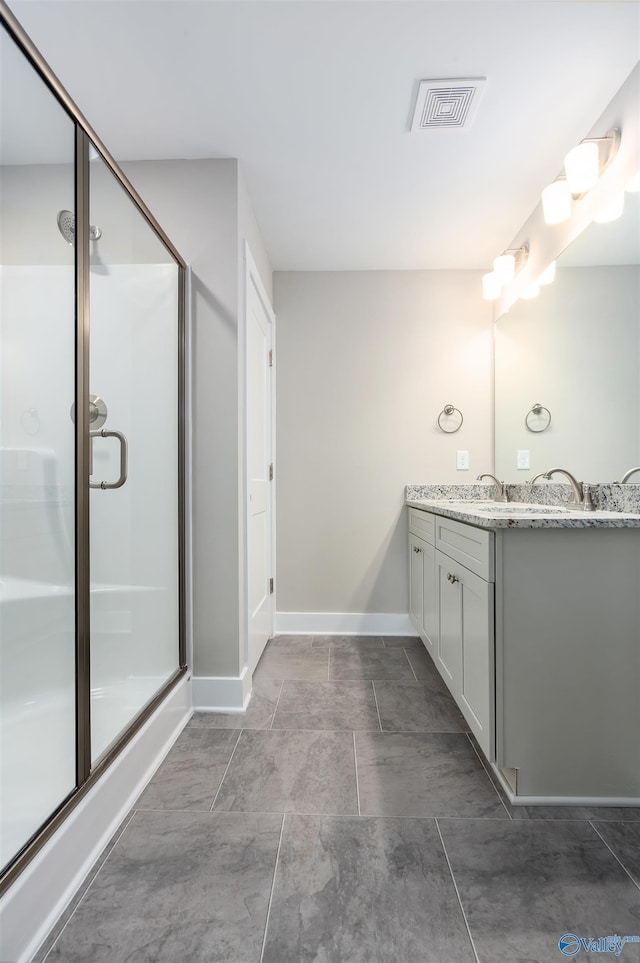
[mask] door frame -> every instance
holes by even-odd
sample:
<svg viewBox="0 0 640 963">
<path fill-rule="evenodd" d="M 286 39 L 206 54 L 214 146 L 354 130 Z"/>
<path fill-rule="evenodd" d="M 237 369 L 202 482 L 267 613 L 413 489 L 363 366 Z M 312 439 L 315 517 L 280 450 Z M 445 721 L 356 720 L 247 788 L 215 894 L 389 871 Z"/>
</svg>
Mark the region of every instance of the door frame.
<svg viewBox="0 0 640 963">
<path fill-rule="evenodd" d="M 255 289 L 269 319 L 270 329 L 270 348 L 272 355 L 267 403 L 268 407 L 270 461 L 274 468 L 274 475 L 269 487 L 268 512 L 268 534 L 271 577 L 274 581 L 274 592 L 270 595 L 269 635 L 273 635 L 275 618 L 277 585 L 276 576 L 276 486 L 277 482 L 276 455 L 276 317 L 246 238 L 243 245 L 243 300 L 240 355 L 241 361 L 241 423 L 242 427 L 241 508 L 242 517 L 240 521 L 242 569 L 241 616 L 240 620 L 243 664 L 247 673 L 250 662 L 249 645 L 248 548 L 248 490 L 249 486 L 248 471 L 248 340 L 247 336 L 249 295 L 252 284 Z"/>
</svg>

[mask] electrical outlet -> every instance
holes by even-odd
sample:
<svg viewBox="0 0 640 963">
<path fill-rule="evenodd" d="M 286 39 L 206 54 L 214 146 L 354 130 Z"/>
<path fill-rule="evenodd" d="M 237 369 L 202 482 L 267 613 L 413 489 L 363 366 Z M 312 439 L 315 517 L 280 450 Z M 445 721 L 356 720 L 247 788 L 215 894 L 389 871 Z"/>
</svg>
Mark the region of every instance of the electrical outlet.
<svg viewBox="0 0 640 963">
<path fill-rule="evenodd" d="M 468 450 L 458 450 L 456 453 L 456 470 L 469 470 L 469 454 Z"/>
<path fill-rule="evenodd" d="M 530 450 L 517 450 L 517 470 L 530 470 Z"/>
</svg>

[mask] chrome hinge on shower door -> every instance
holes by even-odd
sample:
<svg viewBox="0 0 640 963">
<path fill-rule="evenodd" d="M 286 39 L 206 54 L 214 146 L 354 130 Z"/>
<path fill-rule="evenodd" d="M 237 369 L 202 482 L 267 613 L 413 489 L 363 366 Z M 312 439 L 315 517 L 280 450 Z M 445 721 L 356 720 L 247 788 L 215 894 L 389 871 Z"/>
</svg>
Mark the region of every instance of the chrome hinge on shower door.
<svg viewBox="0 0 640 963">
<path fill-rule="evenodd" d="M 270 578 L 269 581 L 269 593 L 272 594 L 274 593 L 274 578 Z"/>
<path fill-rule="evenodd" d="M 274 467 L 272 462 L 269 466 L 269 481 L 273 481 L 274 475 Z"/>
</svg>

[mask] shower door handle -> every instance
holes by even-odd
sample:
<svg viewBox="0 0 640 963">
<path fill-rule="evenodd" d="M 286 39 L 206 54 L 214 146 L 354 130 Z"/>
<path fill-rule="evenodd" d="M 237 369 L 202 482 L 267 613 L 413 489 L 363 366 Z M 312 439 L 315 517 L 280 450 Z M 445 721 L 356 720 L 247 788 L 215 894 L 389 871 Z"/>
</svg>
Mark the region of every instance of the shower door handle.
<svg viewBox="0 0 640 963">
<path fill-rule="evenodd" d="M 93 482 L 89 482 L 89 487 L 93 489 L 109 490 L 121 488 L 126 482 L 128 475 L 128 443 L 125 435 L 119 431 L 113 430 L 108 430 L 102 429 L 90 432 L 91 460 L 90 474 L 92 474 L 92 458 L 93 438 L 98 437 L 106 438 L 113 437 L 119 441 L 120 447 L 120 474 L 117 480 L 111 483 L 104 481 L 97 483 Z"/>
</svg>

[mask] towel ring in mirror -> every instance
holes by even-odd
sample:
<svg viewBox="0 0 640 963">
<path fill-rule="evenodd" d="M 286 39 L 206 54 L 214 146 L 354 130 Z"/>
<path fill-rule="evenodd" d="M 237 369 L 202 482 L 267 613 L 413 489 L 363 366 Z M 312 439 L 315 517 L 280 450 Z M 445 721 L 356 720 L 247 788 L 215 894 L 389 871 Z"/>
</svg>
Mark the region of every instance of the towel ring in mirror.
<svg viewBox="0 0 640 963">
<path fill-rule="evenodd" d="M 446 433 L 455 433 L 461 428 L 464 419 L 461 411 L 451 404 L 446 404 L 437 419 L 437 423 L 440 430 Z M 454 427 L 444 427 L 442 420 L 443 416 L 449 418 L 456 413 L 459 415 L 459 423 Z"/>
<path fill-rule="evenodd" d="M 548 429 L 551 423 L 552 418 L 549 409 L 539 403 L 534 403 L 534 404 L 525 417 L 525 425 L 528 430 L 534 433 L 541 433 Z M 533 427 L 530 421 L 532 415 L 537 417 L 542 416 L 543 420 L 543 423 L 541 427 Z"/>
</svg>

